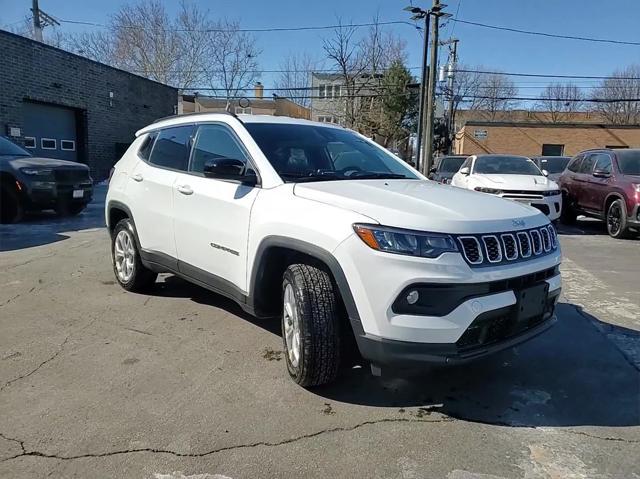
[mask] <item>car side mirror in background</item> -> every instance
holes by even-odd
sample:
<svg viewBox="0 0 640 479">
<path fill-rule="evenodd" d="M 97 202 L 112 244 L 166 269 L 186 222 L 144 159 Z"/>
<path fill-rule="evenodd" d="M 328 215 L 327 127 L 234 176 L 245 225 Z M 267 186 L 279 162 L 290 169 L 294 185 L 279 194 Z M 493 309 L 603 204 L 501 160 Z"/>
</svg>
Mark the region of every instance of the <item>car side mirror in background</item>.
<svg viewBox="0 0 640 479">
<path fill-rule="evenodd" d="M 437 170 L 437 168 L 436 167 L 432 167 L 429 171 L 431 174 L 435 174 Z"/>
<path fill-rule="evenodd" d="M 549 174 L 547 170 L 545 169 L 543 169 L 542 172 L 545 177 L 548 177 Z"/>
<path fill-rule="evenodd" d="M 601 169 L 597 169 L 593 171 L 593 175 L 594 177 L 603 178 L 607 178 L 611 176 L 611 173 L 606 170 Z"/>
<path fill-rule="evenodd" d="M 214 158 L 206 161 L 204 166 L 203 173 L 205 177 L 209 178 L 240 181 L 245 184 L 254 185 L 257 183 L 257 178 L 253 171 L 248 172 L 243 161 L 230 158 Z"/>
<path fill-rule="evenodd" d="M 468 167 L 464 167 L 460 169 L 459 172 L 460 173 L 466 176 L 470 174 L 470 168 Z"/>
</svg>

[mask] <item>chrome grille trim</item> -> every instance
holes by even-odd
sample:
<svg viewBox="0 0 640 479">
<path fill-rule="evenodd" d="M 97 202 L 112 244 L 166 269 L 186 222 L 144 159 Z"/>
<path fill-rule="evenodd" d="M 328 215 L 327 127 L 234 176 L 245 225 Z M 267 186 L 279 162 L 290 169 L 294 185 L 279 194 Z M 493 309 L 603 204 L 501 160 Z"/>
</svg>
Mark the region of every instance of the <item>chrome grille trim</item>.
<svg viewBox="0 0 640 479">
<path fill-rule="evenodd" d="M 548 228 L 545 227 L 540 229 L 540 233 L 542 238 L 542 242 L 543 248 L 545 252 L 549 252 L 551 249 L 551 245 L 550 234 Z"/>
<path fill-rule="evenodd" d="M 517 234 L 518 242 L 520 250 L 520 254 L 522 258 L 528 258 L 532 255 L 532 250 L 531 241 L 528 234 L 525 232 L 518 232 Z M 524 246 L 526 243 L 526 253 Z"/>
<path fill-rule="evenodd" d="M 518 244 L 514 235 L 510 233 L 502 234 L 501 237 L 504 250 L 504 256 L 506 260 L 511 261 L 517 259 L 519 255 L 518 252 Z M 510 255 L 508 254 L 509 248 L 507 245 L 508 242 L 512 242 L 512 246 L 514 254 Z M 509 241 L 505 241 L 506 239 Z"/>
<path fill-rule="evenodd" d="M 486 256 L 489 262 L 494 263 L 500 263 L 503 257 L 502 250 L 500 243 L 498 239 L 495 235 L 485 235 L 481 237 L 485 248 Z M 494 248 L 496 249 L 497 254 L 492 256 L 491 247 L 488 243 L 492 243 Z M 491 257 L 494 256 L 494 259 Z"/>
<path fill-rule="evenodd" d="M 555 229 L 553 225 L 550 224 L 547 228 L 548 228 L 550 236 L 552 249 L 555 249 L 557 246 L 557 234 Z"/>
<path fill-rule="evenodd" d="M 462 251 L 465 258 L 470 264 L 475 265 L 479 265 L 483 263 L 484 258 L 483 257 L 482 250 L 479 240 L 474 236 L 459 236 L 458 239 L 462 247 Z M 475 244 L 475 250 L 478 256 L 478 260 L 474 261 L 469 258 L 469 254 L 467 250 L 467 246 L 464 242 L 468 240 L 472 240 Z"/>
<path fill-rule="evenodd" d="M 535 255 L 539 255 L 543 252 L 542 245 L 542 241 L 540 233 L 538 230 L 531 230 L 529 233 L 531 237 L 531 244 L 534 256 Z"/>
</svg>

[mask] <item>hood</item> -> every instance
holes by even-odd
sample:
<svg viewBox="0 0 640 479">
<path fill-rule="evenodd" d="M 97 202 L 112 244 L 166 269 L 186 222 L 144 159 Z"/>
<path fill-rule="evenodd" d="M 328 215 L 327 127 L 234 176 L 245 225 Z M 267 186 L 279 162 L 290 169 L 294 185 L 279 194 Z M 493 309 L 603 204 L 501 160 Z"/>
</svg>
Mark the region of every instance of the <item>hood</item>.
<svg viewBox="0 0 640 479">
<path fill-rule="evenodd" d="M 473 179 L 478 183 L 488 187 L 507 190 L 521 190 L 542 191 L 558 189 L 558 185 L 554 182 L 543 176 L 529 175 L 514 175 L 484 174 L 474 174 Z"/>
<path fill-rule="evenodd" d="M 33 157 L 23 157 L 9 160 L 9 162 L 14 168 L 37 167 L 46 167 L 51 168 L 66 167 L 74 167 L 83 169 L 87 169 L 88 167 L 81 163 L 71 161 L 47 158 Z"/>
<path fill-rule="evenodd" d="M 483 193 L 458 188 L 430 181 L 414 180 L 342 180 L 310 183 L 300 183 L 295 185 L 294 194 L 299 197 L 328 204 L 362 214 L 383 225 L 425 231 L 449 233 L 478 233 L 508 231 L 544 225 L 548 223 L 548 219 L 536 209 L 522 204 Z"/>
</svg>

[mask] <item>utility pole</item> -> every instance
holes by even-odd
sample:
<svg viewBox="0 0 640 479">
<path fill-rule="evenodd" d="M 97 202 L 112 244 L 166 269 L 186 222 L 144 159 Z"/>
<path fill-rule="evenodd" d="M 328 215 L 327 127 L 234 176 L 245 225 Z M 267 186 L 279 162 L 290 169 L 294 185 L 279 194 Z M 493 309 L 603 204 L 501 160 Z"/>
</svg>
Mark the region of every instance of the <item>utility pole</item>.
<svg viewBox="0 0 640 479">
<path fill-rule="evenodd" d="M 41 21 L 40 16 L 40 11 L 38 3 L 38 0 L 32 0 L 32 10 L 31 8 L 33 18 L 34 36 L 36 41 L 43 42 L 43 38 Z"/>
<path fill-rule="evenodd" d="M 429 171 L 432 165 L 434 130 L 435 91 L 437 62 L 438 39 L 439 27 L 439 18 L 446 15 L 451 16 L 440 11 L 447 5 L 440 4 L 440 0 L 433 0 L 433 5 L 431 11 L 431 16 L 433 16 L 431 39 L 431 50 L 427 104 L 426 130 L 425 139 L 426 144 L 423 150 L 423 157 L 421 163 L 423 168 L 422 172 L 425 176 L 429 174 Z"/>
<path fill-rule="evenodd" d="M 453 143 L 454 131 L 454 106 L 455 94 L 454 90 L 455 84 L 454 85 L 455 70 L 457 66 L 457 44 L 459 40 L 455 38 L 452 38 L 447 41 L 441 42 L 440 45 L 447 45 L 452 44 L 450 58 L 447 70 L 447 77 L 449 100 L 447 122 L 447 130 L 450 140 L 450 150 Z"/>
<path fill-rule="evenodd" d="M 427 57 L 429 38 L 430 16 L 431 12 L 423 10 L 418 7 L 409 7 L 403 9 L 415 14 L 410 19 L 415 20 L 424 19 L 424 34 L 421 79 L 419 93 L 419 106 L 417 132 L 415 158 L 415 166 L 418 171 L 421 171 L 421 152 L 424 124 L 424 118 L 426 110 L 425 105 L 428 69 Z"/>
<path fill-rule="evenodd" d="M 34 34 L 34 39 L 39 42 L 43 42 L 43 27 L 51 25 L 61 25 L 56 19 L 44 12 L 39 8 L 38 0 L 32 0 L 32 8 L 31 8 L 33 20 Z"/>
</svg>

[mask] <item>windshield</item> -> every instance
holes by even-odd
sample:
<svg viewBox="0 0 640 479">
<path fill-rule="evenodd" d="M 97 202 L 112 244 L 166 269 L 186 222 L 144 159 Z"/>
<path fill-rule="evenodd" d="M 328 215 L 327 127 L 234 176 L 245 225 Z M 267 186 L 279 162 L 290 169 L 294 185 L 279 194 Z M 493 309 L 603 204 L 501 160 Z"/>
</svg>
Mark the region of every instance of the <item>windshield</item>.
<svg viewBox="0 0 640 479">
<path fill-rule="evenodd" d="M 476 159 L 474 167 L 474 173 L 481 174 L 504 174 L 534 175 L 543 176 L 540 170 L 531 159 L 525 157 L 513 156 L 481 156 Z"/>
<path fill-rule="evenodd" d="M 444 157 L 441 161 L 439 167 L 439 171 L 443 173 L 453 173 L 457 172 L 464 161 L 465 161 L 466 157 Z"/>
<path fill-rule="evenodd" d="M 547 157 L 542 157 L 538 159 L 539 165 L 541 169 L 545 169 L 548 173 L 552 174 L 557 173 L 562 173 L 565 169 L 571 157 L 553 157 L 545 158 Z"/>
<path fill-rule="evenodd" d="M 618 160 L 618 165 L 621 173 L 627 175 L 636 175 L 640 176 L 640 150 L 633 151 L 621 151 L 615 152 Z"/>
<path fill-rule="evenodd" d="M 351 131 L 336 128 L 310 125 L 266 123 L 249 123 L 245 126 L 279 175 L 288 182 L 383 178 L 392 179 L 418 179 L 417 175 L 390 154 Z"/>
<path fill-rule="evenodd" d="M 32 156 L 28 152 L 4 137 L 0 136 L 0 156 Z"/>
</svg>

